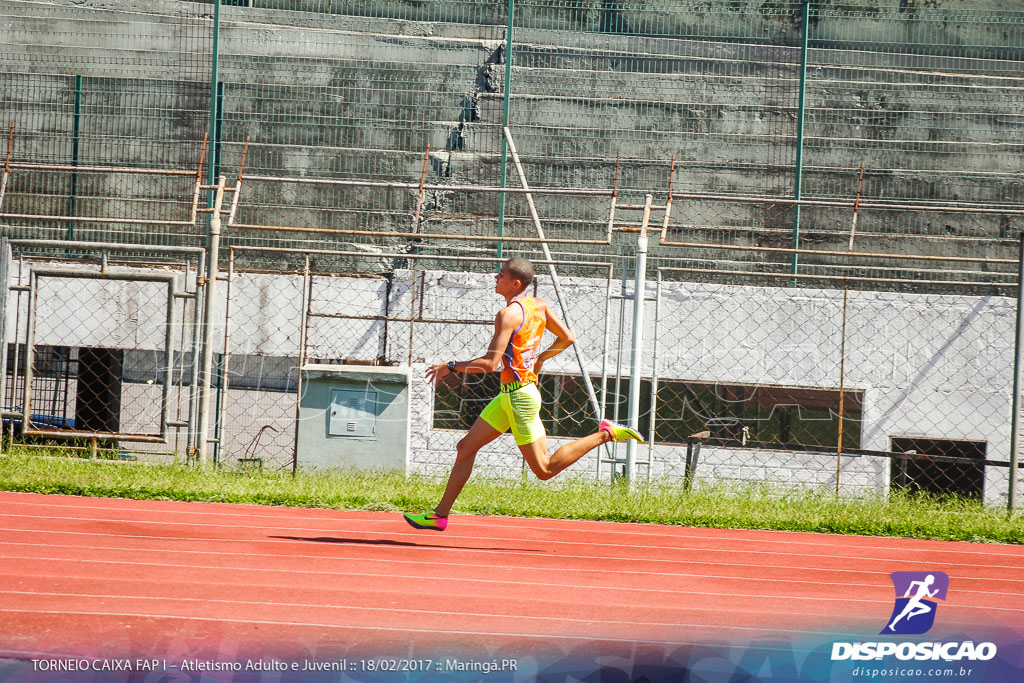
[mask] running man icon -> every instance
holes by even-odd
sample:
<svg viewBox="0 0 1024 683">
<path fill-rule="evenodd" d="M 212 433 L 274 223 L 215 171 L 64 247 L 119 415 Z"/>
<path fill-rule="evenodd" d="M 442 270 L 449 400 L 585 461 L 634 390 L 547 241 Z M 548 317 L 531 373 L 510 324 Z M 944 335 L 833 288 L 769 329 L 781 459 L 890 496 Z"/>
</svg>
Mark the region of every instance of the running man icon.
<svg viewBox="0 0 1024 683">
<path fill-rule="evenodd" d="M 933 626 L 938 604 L 932 598 L 945 599 L 949 582 L 948 576 L 942 572 L 896 572 L 890 575 L 897 593 L 892 615 L 888 624 L 881 634 L 921 634 L 926 632 Z"/>
</svg>

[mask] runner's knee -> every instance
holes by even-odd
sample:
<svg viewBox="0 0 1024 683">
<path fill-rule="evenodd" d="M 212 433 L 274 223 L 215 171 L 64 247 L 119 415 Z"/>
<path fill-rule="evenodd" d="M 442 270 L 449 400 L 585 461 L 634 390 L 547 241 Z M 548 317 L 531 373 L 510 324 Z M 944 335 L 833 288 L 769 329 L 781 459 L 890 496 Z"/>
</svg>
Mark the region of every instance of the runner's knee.
<svg viewBox="0 0 1024 683">
<path fill-rule="evenodd" d="M 465 437 L 459 441 L 456 448 L 458 459 L 462 460 L 465 459 L 474 459 L 478 450 L 468 439 L 468 437 Z"/>
<path fill-rule="evenodd" d="M 550 468 L 549 463 L 544 463 L 532 462 L 528 460 L 527 462 L 531 470 L 539 480 L 546 481 L 554 477 L 557 473 Z"/>
</svg>

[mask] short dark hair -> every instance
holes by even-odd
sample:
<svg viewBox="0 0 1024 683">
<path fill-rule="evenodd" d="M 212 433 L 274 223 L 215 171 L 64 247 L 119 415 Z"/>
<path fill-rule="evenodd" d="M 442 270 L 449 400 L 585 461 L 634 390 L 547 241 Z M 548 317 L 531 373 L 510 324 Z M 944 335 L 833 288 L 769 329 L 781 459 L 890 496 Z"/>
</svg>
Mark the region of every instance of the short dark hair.
<svg viewBox="0 0 1024 683">
<path fill-rule="evenodd" d="M 534 269 L 532 263 L 528 260 L 524 258 L 510 258 L 504 264 L 510 276 L 521 281 L 525 290 L 534 280 Z"/>
</svg>

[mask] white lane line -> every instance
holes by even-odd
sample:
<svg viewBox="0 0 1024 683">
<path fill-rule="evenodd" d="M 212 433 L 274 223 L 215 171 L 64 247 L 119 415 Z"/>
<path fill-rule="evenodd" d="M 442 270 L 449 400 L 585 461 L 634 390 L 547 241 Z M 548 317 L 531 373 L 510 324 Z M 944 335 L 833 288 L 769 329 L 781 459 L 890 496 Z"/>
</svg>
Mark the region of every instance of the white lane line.
<svg viewBox="0 0 1024 683">
<path fill-rule="evenodd" d="M 653 560 L 633 557 L 621 558 L 598 556 L 545 556 L 513 551 L 490 551 L 465 548 L 441 548 L 431 547 L 418 550 L 457 551 L 485 554 L 489 553 L 552 559 L 592 560 L 650 564 L 658 562 L 682 565 L 689 568 L 700 566 L 746 568 L 827 572 L 841 572 L 846 574 L 889 575 L 888 571 L 848 570 L 832 568 L 754 564 L 727 562 L 668 560 Z M 0 540 L 0 547 L 7 545 L 24 545 L 34 547 L 58 547 L 73 550 L 105 549 L 129 552 L 162 552 L 204 554 L 223 556 L 225 552 L 186 549 L 114 547 L 99 545 L 60 544 L 19 542 Z M 122 539 L 126 538 L 195 543 L 209 543 L 210 539 L 199 537 L 155 537 L 40 530 L 32 533 L 53 534 L 68 534 Z M 231 551 L 232 555 L 289 560 L 293 558 L 330 561 L 338 558 L 325 555 L 280 555 Z M 954 571 L 964 565 L 951 564 L 945 568 L 953 572 L 950 577 L 962 581 L 986 581 L 1021 584 L 1021 579 L 959 575 Z M 347 557 L 351 561 L 380 562 L 401 562 L 418 565 L 427 562 L 444 565 L 454 564 L 430 560 L 369 557 Z M 246 540 L 225 539 L 215 541 L 221 543 L 268 544 L 304 544 L 312 541 L 303 540 L 273 539 Z M 702 574 L 685 574 L 678 572 L 663 572 L 629 569 L 632 575 L 677 576 L 705 576 Z M 810 580 L 799 582 L 817 585 L 842 585 L 877 588 L 876 584 L 828 582 Z M 970 589 L 961 589 L 965 592 L 1017 596 L 1020 591 L 1005 592 Z M 501 565 L 506 568 L 536 570 L 536 565 Z M 490 564 L 462 564 L 485 569 L 494 567 Z M 542 567 L 546 571 L 566 571 L 563 567 Z M 937 563 L 931 568 L 936 569 L 944 567 L 944 563 Z M 390 549 L 417 550 L 413 548 L 407 549 L 388 545 Z M 612 570 L 596 568 L 590 571 L 608 572 Z M 342 542 L 331 545 L 346 545 Z"/>
<path fill-rule="evenodd" d="M 673 547 L 552 540 L 536 540 L 498 537 L 473 537 L 457 536 L 457 540 L 485 541 L 505 543 L 520 542 L 534 543 L 540 546 L 569 545 L 592 547 L 628 548 L 638 550 L 672 550 L 680 552 L 729 553 L 748 555 L 754 554 L 781 557 L 845 560 L 855 560 L 859 562 L 881 562 L 920 565 L 921 559 L 910 559 L 814 553 L 795 553 L 776 550 L 726 549 L 700 546 L 684 547 Z M 301 533 L 308 534 L 354 533 L 379 536 L 383 535 L 404 539 L 412 537 L 410 532 L 355 531 L 347 529 L 313 529 L 306 527 L 244 526 L 236 524 L 217 524 L 189 522 L 115 520 L 88 518 L 59 518 L 77 522 L 100 522 L 111 524 L 186 526 L 205 528 L 229 528 L 236 532 L 252 530 Z M 1024 565 L 969 564 L 957 562 L 956 566 L 1024 571 Z M 0 517 L 40 519 L 52 522 L 55 518 L 39 515 L 25 515 L 0 513 Z M 476 550 L 453 546 L 444 550 L 470 550 L 474 552 L 492 552 L 516 555 L 522 551 L 510 550 Z M 622 560 L 627 561 L 631 559 L 611 556 L 563 555 L 558 557 Z M 36 532 L 44 530 L 11 528 L 3 528 L 4 531 Z M 657 559 L 651 561 L 679 563 L 683 560 Z M 207 541 L 225 541 L 234 539 L 211 539 Z M 940 564 L 940 559 L 931 561 Z"/>
<path fill-rule="evenodd" d="M 1017 547 L 1007 544 L 988 544 L 985 550 L 960 550 L 944 548 L 913 548 L 885 545 L 860 545 L 859 542 L 871 542 L 873 537 L 829 534 L 817 532 L 770 530 L 736 530 L 734 535 L 722 533 L 712 535 L 687 533 L 687 528 L 669 525 L 646 524 L 639 528 L 626 530 L 614 527 L 627 526 L 631 524 L 590 520 L 549 520 L 553 522 L 563 522 L 567 528 L 562 529 L 549 525 L 532 525 L 521 520 L 529 518 L 514 518 L 516 523 L 507 526 L 511 529 L 527 529 L 551 533 L 573 532 L 633 536 L 648 536 L 689 539 L 791 545 L 803 545 L 815 547 L 842 545 L 849 539 L 857 550 L 875 550 L 923 553 L 948 553 L 1024 559 L 1024 547 L 1018 552 L 1002 552 L 988 548 L 1012 549 Z M 362 524 L 390 524 L 391 520 L 380 517 L 400 514 L 353 510 L 324 510 L 313 508 L 302 508 L 335 516 L 316 516 L 269 514 L 252 514 L 249 508 L 255 508 L 260 512 L 293 509 L 289 508 L 273 508 L 252 504 L 182 502 L 181 505 L 207 505 L 218 508 L 247 507 L 245 512 L 177 510 L 173 511 L 135 506 L 117 506 L 81 505 L 20 501 L 10 501 L 16 504 L 31 506 L 145 513 L 152 514 L 195 515 L 205 517 L 213 516 L 251 519 L 256 517 L 274 520 L 301 522 L 305 521 L 326 522 L 337 521 L 340 526 L 354 522 Z M 776 535 L 781 534 L 814 536 L 833 541 L 829 543 L 785 539 L 759 538 L 755 541 L 749 538 L 750 534 Z M 929 539 L 891 539 L 895 544 L 904 541 L 908 544 L 959 544 L 972 548 L 978 545 L 965 541 L 945 541 Z M 481 521 L 474 515 L 459 516 L 460 523 L 475 527 L 491 527 L 495 523 Z M 606 529 L 580 529 L 591 525 L 609 525 Z M 357 514 L 376 515 L 374 519 L 351 517 Z M 460 538 L 489 539 L 495 537 L 483 536 L 460 536 Z M 533 539 L 500 537 L 504 540 L 543 540 Z M 679 546 L 642 546 L 656 548 L 679 548 Z M 16 493 L 17 495 L 40 496 L 45 494 Z M 78 517 L 53 517 L 74 520 Z M 111 522 L 131 520 L 106 519 Z M 125 499 L 104 499 L 120 501 Z M 133 520 L 142 523 L 147 520 Z"/>
<path fill-rule="evenodd" d="M 593 627 L 596 622 L 592 619 L 472 612 L 399 608 L 376 606 L 331 605 L 302 603 L 285 603 L 220 599 L 180 598 L 167 598 L 151 596 L 135 596 L 0 590 L 0 595 L 46 596 L 60 598 L 78 598 L 112 600 L 146 600 L 206 604 L 210 603 L 259 607 L 313 608 L 323 610 L 355 611 L 361 613 L 388 613 L 438 617 L 463 617 L 473 619 L 495 619 L 535 621 L 577 624 Z M 599 624 L 628 627 L 683 627 L 699 629 L 716 628 L 741 631 L 764 631 L 764 627 L 725 625 L 718 623 L 698 623 L 618 620 L 602 618 Z M 848 636 L 857 634 L 838 631 L 823 631 L 786 628 L 787 632 L 809 635 Z"/>
<path fill-rule="evenodd" d="M 42 614 L 73 616 L 119 617 L 216 622 L 235 624 L 306 627 L 323 628 L 356 631 L 382 631 L 402 634 L 415 633 L 430 635 L 469 636 L 484 636 L 505 638 L 528 639 L 544 641 L 555 640 L 581 641 L 586 643 L 609 642 L 644 645 L 666 645 L 675 646 L 686 645 L 715 646 L 731 648 L 736 647 L 736 643 L 720 643 L 705 641 L 643 640 L 629 638 L 618 638 L 556 635 L 539 635 L 531 633 L 491 632 L 482 632 L 436 629 L 424 629 L 372 626 L 357 626 L 302 622 L 265 621 L 206 617 L 200 618 L 150 614 L 17 610 L 0 608 L 0 613 L 37 615 Z M 815 650 L 794 648 L 784 644 L 777 647 L 764 645 L 744 646 L 746 650 L 754 650 L 811 653 Z M 907 640 L 915 639 L 912 635 Z"/>
<path fill-rule="evenodd" d="M 660 640 L 640 640 L 633 638 L 615 638 L 581 635 L 567 635 L 485 631 L 474 631 L 357 625 L 350 625 L 314 622 L 238 619 L 219 617 L 199 617 L 150 613 L 104 612 L 65 610 L 28 610 L 0 608 L 0 613 L 40 615 L 82 616 L 177 620 L 241 624 L 247 626 L 256 625 L 308 627 L 360 631 L 364 630 L 435 635 L 479 636 L 525 638 L 540 640 L 554 639 L 593 642 L 617 642 L 646 645 L 713 645 L 716 643 L 702 643 L 686 641 Z M 758 632 L 787 633 L 833 633 L 829 632 L 808 632 L 784 629 L 706 625 L 709 629 L 740 629 Z M 811 651 L 786 648 L 761 648 L 770 650 L 779 649 L 796 652 L 809 652 Z M 852 634 L 836 633 L 845 636 L 858 636 L 862 634 Z"/>
<path fill-rule="evenodd" d="M 384 574 L 320 570 L 243 566 L 182 564 L 162 562 L 149 562 L 80 558 L 1 555 L 7 559 L 41 562 L 110 564 L 120 566 L 175 568 L 194 570 L 209 570 L 215 572 L 275 572 L 293 576 L 297 573 L 307 575 L 382 577 L 395 578 L 395 573 Z M 821 586 L 837 586 L 845 588 L 859 588 L 880 589 L 878 585 L 855 584 L 844 582 L 823 582 L 753 577 L 713 576 L 694 574 L 647 572 L 632 575 L 642 580 L 647 576 L 662 577 L 689 577 L 697 579 L 709 579 L 742 580 L 746 582 L 767 582 Z M 492 572 L 497 568 L 493 565 L 480 565 L 410 560 L 372 559 L 365 562 L 389 565 L 407 564 L 417 569 L 426 566 L 461 569 L 479 569 Z M 439 576 L 448 580 L 473 580 L 501 585 L 505 584 L 565 588 L 566 584 L 544 583 L 540 582 L 479 579 L 465 579 L 458 576 Z M 596 590 L 623 590 L 663 594 L 669 592 L 687 592 L 633 587 L 609 586 L 587 586 Z M 607 570 L 574 568 L 546 568 L 545 572 L 571 573 L 575 576 L 584 573 L 608 574 Z M 1013 597 L 1020 597 L 1017 593 L 990 592 L 971 590 L 962 590 L 957 592 Z M 837 600 L 841 602 L 861 602 L 877 604 L 878 600 L 845 597 Z M 536 571 L 536 567 L 504 566 L 506 570 Z M 317 558 L 340 562 L 351 563 L 351 558 Z M 823 600 L 832 598 L 803 597 L 808 600 Z M 969 606 L 978 609 L 995 609 L 985 607 Z M 1000 608 L 1009 611 L 1021 611 L 1011 608 Z M 201 553 L 205 551 L 179 551 Z M 757 597 L 773 597 L 761 595 Z"/>
<path fill-rule="evenodd" d="M 671 596 L 712 596 L 718 598 L 742 598 L 751 600 L 824 602 L 845 604 L 858 603 L 878 605 L 888 610 L 891 600 L 782 595 L 774 593 L 770 594 L 729 592 L 668 590 L 581 585 L 568 585 L 522 581 L 508 581 L 467 578 L 445 578 L 448 584 L 458 583 L 487 584 L 479 588 L 487 592 L 479 594 L 459 594 L 466 598 L 483 599 L 494 598 L 494 586 L 522 586 L 532 588 L 574 589 L 580 591 L 600 590 L 605 593 L 653 593 L 662 599 Z M 26 579 L 46 579 L 55 583 L 71 581 L 96 582 L 118 582 L 130 584 L 147 583 L 164 583 L 155 579 L 118 578 L 58 574 L 54 575 L 36 574 L 29 577 L 19 574 L 0 574 L 9 578 L 3 585 L 13 586 L 18 583 L 24 583 Z M 389 590 L 340 588 L 321 586 L 290 587 L 297 591 L 318 592 L 337 590 L 368 593 L 376 595 L 404 595 L 401 591 Z M 269 585 L 237 582 L 198 581 L 190 579 L 187 585 L 237 589 L 262 589 Z M 1024 614 L 1024 609 L 948 603 L 946 608 L 956 610 L 1004 611 Z M 394 579 L 395 574 L 380 574 L 357 572 L 327 572 L 333 576 L 342 576 L 386 581 Z M 734 608 L 724 609 L 686 606 L 685 611 L 698 611 L 764 614 L 764 609 L 747 610 Z M 648 606 L 637 607 L 634 603 L 602 603 L 601 608 L 648 609 Z M 785 611 L 786 616 L 820 616 L 821 612 L 805 612 Z M 508 599 L 527 602 L 539 600 L 550 602 L 549 598 L 539 598 L 514 596 Z M 851 618 L 870 618 L 864 615 L 851 615 Z M 279 584 L 268 584 L 277 589 L 283 589 Z M 20 592 L 0 589 L 0 593 Z M 186 565 L 173 565 L 181 568 Z"/>
</svg>

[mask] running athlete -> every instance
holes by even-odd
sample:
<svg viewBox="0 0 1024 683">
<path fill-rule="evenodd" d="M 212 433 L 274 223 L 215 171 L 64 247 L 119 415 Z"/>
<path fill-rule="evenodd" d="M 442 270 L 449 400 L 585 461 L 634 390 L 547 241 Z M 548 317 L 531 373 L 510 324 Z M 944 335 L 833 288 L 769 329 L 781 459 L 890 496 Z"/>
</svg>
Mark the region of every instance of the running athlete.
<svg viewBox="0 0 1024 683">
<path fill-rule="evenodd" d="M 574 463 L 590 451 L 607 442 L 634 439 L 642 443 L 644 438 L 631 428 L 605 420 L 601 422 L 598 431 L 562 446 L 548 456 L 546 434 L 540 418 L 541 396 L 537 386 L 537 379 L 544 362 L 564 351 L 575 342 L 575 337 L 544 300 L 523 295 L 535 276 L 532 264 L 527 259 L 513 258 L 505 262 L 496 277 L 495 292 L 505 298 L 507 304 L 496 316 L 493 336 L 486 354 L 470 361 L 451 361 L 430 366 L 426 372 L 426 378 L 435 385 L 453 372 L 480 373 L 495 372 L 501 362 L 501 392 L 484 409 L 467 434 L 457 445 L 457 456 L 440 503 L 430 512 L 405 515 L 406 522 L 418 529 L 445 530 L 450 509 L 470 477 L 476 456 L 480 449 L 510 429 L 528 466 L 539 479 L 548 480 Z M 545 329 L 556 334 L 556 340 L 546 351 L 538 352 Z"/>
</svg>

